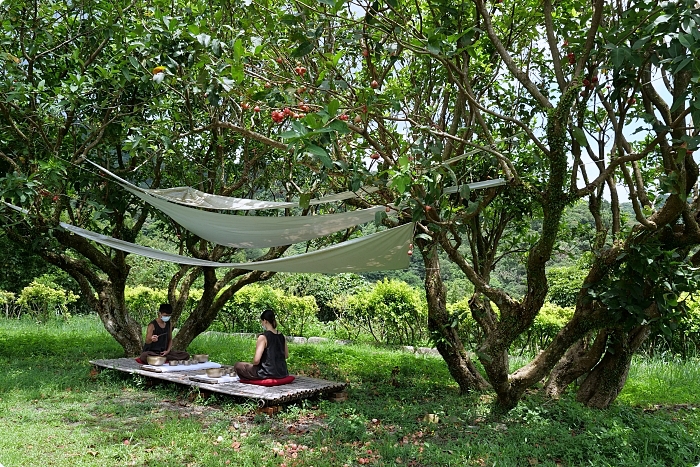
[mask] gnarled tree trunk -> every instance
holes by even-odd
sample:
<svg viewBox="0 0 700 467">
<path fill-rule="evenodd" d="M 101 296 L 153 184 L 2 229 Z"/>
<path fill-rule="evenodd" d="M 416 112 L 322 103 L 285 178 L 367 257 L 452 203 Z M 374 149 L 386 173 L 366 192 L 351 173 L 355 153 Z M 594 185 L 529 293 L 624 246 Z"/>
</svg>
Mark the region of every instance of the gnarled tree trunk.
<svg viewBox="0 0 700 467">
<path fill-rule="evenodd" d="M 627 379 L 632 357 L 635 352 L 647 338 L 651 330 L 647 324 L 636 327 L 628 332 L 616 330 L 609 334 L 607 350 L 601 359 L 586 378 L 577 393 L 576 400 L 588 406 L 595 408 L 606 408 L 617 398 Z"/>
<path fill-rule="evenodd" d="M 467 353 L 455 327 L 452 322 L 446 308 L 446 290 L 440 274 L 440 268 L 436 245 L 432 244 L 422 252 L 426 271 L 425 280 L 426 295 L 428 303 L 428 327 L 430 332 L 434 337 L 436 348 L 445 361 L 452 376 L 458 384 L 462 393 L 474 390 L 482 390 L 488 387 L 488 383 L 479 372 Z"/>
<path fill-rule="evenodd" d="M 605 345 L 607 341 L 607 333 L 602 329 L 591 343 L 591 336 L 586 336 L 578 340 L 565 354 L 551 371 L 543 390 L 546 395 L 553 398 L 558 398 L 573 381 L 590 371 L 600 359 L 605 349 Z"/>
</svg>

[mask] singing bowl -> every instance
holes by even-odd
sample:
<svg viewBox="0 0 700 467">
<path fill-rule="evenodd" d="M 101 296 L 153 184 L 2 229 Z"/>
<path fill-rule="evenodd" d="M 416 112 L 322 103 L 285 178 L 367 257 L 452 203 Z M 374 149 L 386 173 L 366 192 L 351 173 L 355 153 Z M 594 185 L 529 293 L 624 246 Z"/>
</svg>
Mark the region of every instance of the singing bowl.
<svg viewBox="0 0 700 467">
<path fill-rule="evenodd" d="M 209 356 L 206 354 L 197 354 L 192 357 L 192 358 L 195 362 L 202 363 L 204 363 L 208 361 Z"/>
<path fill-rule="evenodd" d="M 206 369 L 207 376 L 217 378 L 222 376 L 226 373 L 224 368 L 212 368 L 210 369 Z"/>
<path fill-rule="evenodd" d="M 147 359 L 148 364 L 158 366 L 163 365 L 166 361 L 166 357 L 162 356 L 148 356 Z"/>
</svg>

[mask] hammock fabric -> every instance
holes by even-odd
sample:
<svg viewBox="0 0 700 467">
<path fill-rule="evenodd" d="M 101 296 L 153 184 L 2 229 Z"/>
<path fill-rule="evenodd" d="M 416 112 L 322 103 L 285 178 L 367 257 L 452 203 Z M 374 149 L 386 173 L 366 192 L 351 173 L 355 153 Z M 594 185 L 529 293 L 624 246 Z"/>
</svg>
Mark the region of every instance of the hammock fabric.
<svg viewBox="0 0 700 467">
<path fill-rule="evenodd" d="M 179 204 L 194 207 L 221 210 L 250 210 L 300 208 L 299 202 L 279 202 L 230 197 L 223 196 L 206 193 L 191 187 L 177 187 L 162 189 L 145 189 L 132 184 L 101 166 L 87 159 L 86 161 L 121 183 L 133 189 Z M 370 194 L 378 190 L 378 187 L 361 187 L 357 192 L 348 191 L 326 196 L 315 200 L 311 200 L 309 204 L 313 206 L 331 202 L 341 201 L 359 197 L 364 194 Z"/>
<path fill-rule="evenodd" d="M 204 267 L 236 268 L 247 270 L 305 273 L 327 273 L 364 272 L 406 269 L 410 265 L 409 246 L 412 240 L 414 227 L 411 223 L 366 236 L 357 238 L 312 252 L 271 260 L 243 263 L 221 263 L 184 256 L 142 246 L 110 237 L 61 222 L 60 226 L 73 233 L 115 249 L 159 260 L 180 264 Z"/>
<path fill-rule="evenodd" d="M 184 256 L 138 245 L 74 226 L 60 221 L 60 226 L 68 231 L 85 238 L 118 250 L 150 258 L 179 264 L 203 267 L 215 267 L 277 272 L 322 273 L 362 272 L 407 269 L 410 263 L 409 251 L 414 229 L 414 223 L 406 224 L 376 233 L 339 243 L 329 247 L 308 253 L 271 260 L 243 263 L 221 263 Z M 27 210 L 3 201 L 5 205 L 17 211 L 27 214 Z"/>
<path fill-rule="evenodd" d="M 385 210 L 385 206 L 376 206 L 371 208 L 335 214 L 315 216 L 241 216 L 204 211 L 185 206 L 178 205 L 142 192 L 127 185 L 122 185 L 126 190 L 166 214 L 187 230 L 206 240 L 225 246 L 244 248 L 266 248 L 302 242 L 328 235 L 361 224 L 374 221 L 376 214 Z"/>
</svg>

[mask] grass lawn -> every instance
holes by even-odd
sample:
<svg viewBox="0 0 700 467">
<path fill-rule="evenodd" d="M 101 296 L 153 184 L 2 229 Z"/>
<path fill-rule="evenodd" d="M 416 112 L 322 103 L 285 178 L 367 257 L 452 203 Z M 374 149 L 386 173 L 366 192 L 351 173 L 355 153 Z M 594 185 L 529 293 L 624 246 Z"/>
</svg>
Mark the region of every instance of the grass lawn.
<svg viewBox="0 0 700 467">
<path fill-rule="evenodd" d="M 256 412 L 253 404 L 242 404 L 223 397 L 204 398 L 189 388 L 167 384 L 149 387 L 144 378 L 107 370 L 96 374 L 87 360 L 121 357 L 121 350 L 94 317 L 74 317 L 69 321 L 39 325 L 26 321 L 0 320 L 0 463 L 5 467 L 30 466 L 345 466 L 635 466 L 696 466 L 700 459 L 700 361 L 635 361 L 626 389 L 611 409 L 589 410 L 568 398 L 555 402 L 531 394 L 503 419 L 490 416 L 491 393 L 460 396 L 441 359 L 368 346 L 338 346 L 331 344 L 290 345 L 290 372 L 350 382 L 348 401 L 313 400 L 288 406 L 272 417 Z M 209 353 L 213 360 L 229 364 L 252 357 L 255 340 L 218 336 L 201 336 L 188 349 L 193 353 Z"/>
</svg>

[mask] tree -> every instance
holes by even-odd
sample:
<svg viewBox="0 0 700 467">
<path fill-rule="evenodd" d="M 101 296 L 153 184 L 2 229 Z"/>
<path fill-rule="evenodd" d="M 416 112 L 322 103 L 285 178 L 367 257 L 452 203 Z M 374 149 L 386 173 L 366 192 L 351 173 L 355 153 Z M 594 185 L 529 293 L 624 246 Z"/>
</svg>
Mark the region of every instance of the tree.
<svg viewBox="0 0 700 467">
<path fill-rule="evenodd" d="M 392 0 L 351 7 L 341 2 L 295 3 L 280 13 L 279 27 L 269 33 L 272 54 L 285 44 L 295 62 L 276 67 L 271 56 L 263 74 L 278 82 L 310 76 L 327 113 L 347 122 L 352 134 L 320 145 L 313 119 L 304 120 L 279 136 L 327 151 L 314 151 L 339 163 L 337 170 L 385 182 L 384 200 L 399 204 L 404 220 L 418 221 L 417 244 L 425 263 L 430 328 L 454 378 L 466 392 L 487 385 L 470 362 L 446 309 L 438 252 L 441 248 L 475 286 L 471 313 L 486 335 L 476 351 L 502 410 L 513 407 L 526 389 L 549 375 L 548 393 L 555 395 L 577 376 L 592 370 L 578 397 L 593 406 L 605 406 L 613 401 L 625 379 L 630 356 L 644 339 L 651 322 L 663 323 L 684 291 L 694 287 L 694 276 L 687 265 L 697 240 L 695 186 L 698 170 L 691 154 L 698 144 L 696 125 L 698 118 L 697 75 L 691 57 L 698 51 L 691 26 L 698 23 L 698 12 L 690 1 L 659 6 L 652 2 L 606 4 L 601 1 L 533 4 L 432 2 L 407 4 Z M 580 199 L 587 199 L 596 231 L 587 275 L 580 287 L 574 316 L 543 352 L 523 367 L 510 374 L 508 352 L 515 340 L 532 325 L 548 294 L 545 270 L 562 237 L 562 213 Z M 525 265 L 528 286 L 521 298 L 491 284 L 491 275 L 504 256 L 520 255 Z M 619 183 L 629 189 L 637 223 L 629 230 L 621 223 Z M 634 313 L 624 308 L 630 303 L 614 299 L 619 283 L 638 283 Z M 508 187 L 472 192 L 464 183 L 499 177 L 508 179 Z M 666 266 L 634 275 L 631 265 L 643 260 Z M 538 219 L 541 228 L 525 235 L 528 218 Z M 658 90 L 662 83 L 671 99 L 667 104 Z M 684 271 L 677 278 L 668 275 L 671 267 Z M 451 195 L 443 190 L 449 185 L 457 187 Z M 636 128 L 640 138 L 629 140 Z"/>
<path fill-rule="evenodd" d="M 78 3 L 25 1 L 2 5 L 4 21 L 1 40 L 6 65 L 0 73 L 0 122 L 3 134 L 0 156 L 2 198 L 26 209 L 24 216 L 4 208 L 3 230 L 6 237 L 70 274 L 79 284 L 82 294 L 129 356 L 141 352 L 142 326 L 127 313 L 123 295 L 130 268 L 127 254 L 99 246 L 57 227 L 60 220 L 127 241 L 134 241 L 150 215 L 159 216 L 127 194 L 102 173 L 85 162 L 87 158 L 133 182 L 156 187 L 189 184 L 212 193 L 249 197 L 255 195 L 288 198 L 306 194 L 315 187 L 310 170 L 288 158 L 287 145 L 262 136 L 273 124 L 256 113 L 257 132 L 231 133 L 232 119 L 250 121 L 253 109 L 246 109 L 239 97 L 240 89 L 251 89 L 242 71 L 248 64 L 243 49 L 254 46 L 235 35 L 231 26 L 251 27 L 247 19 L 210 11 L 204 2 L 172 11 L 169 3 L 119 3 L 88 0 Z M 179 317 L 192 284 L 202 280 L 204 294 L 177 334 L 175 345 L 184 347 L 210 324 L 226 301 L 244 285 L 268 278 L 273 274 L 256 271 L 230 270 L 218 274 L 213 268 L 181 267 L 170 279 L 169 299 Z M 165 219 L 177 248 L 202 259 L 226 260 L 242 253 L 206 243 Z M 273 259 L 286 251 L 284 245 L 262 253 L 262 259 Z"/>
</svg>

